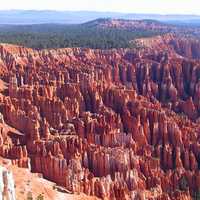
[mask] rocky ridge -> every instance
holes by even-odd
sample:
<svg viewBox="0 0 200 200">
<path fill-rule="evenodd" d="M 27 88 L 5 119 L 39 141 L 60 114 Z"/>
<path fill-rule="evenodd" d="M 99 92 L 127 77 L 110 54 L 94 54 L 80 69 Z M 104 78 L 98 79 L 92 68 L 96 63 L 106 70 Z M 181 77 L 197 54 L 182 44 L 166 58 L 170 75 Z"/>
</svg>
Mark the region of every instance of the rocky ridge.
<svg viewBox="0 0 200 200">
<path fill-rule="evenodd" d="M 130 20 L 126 19 L 108 18 L 101 18 L 94 20 L 83 24 L 83 25 L 99 27 L 100 28 L 113 28 L 129 30 L 145 30 L 154 31 L 156 30 L 158 32 L 167 32 L 174 31 L 178 29 L 177 27 L 172 25 L 163 23 L 155 20 Z"/>
</svg>

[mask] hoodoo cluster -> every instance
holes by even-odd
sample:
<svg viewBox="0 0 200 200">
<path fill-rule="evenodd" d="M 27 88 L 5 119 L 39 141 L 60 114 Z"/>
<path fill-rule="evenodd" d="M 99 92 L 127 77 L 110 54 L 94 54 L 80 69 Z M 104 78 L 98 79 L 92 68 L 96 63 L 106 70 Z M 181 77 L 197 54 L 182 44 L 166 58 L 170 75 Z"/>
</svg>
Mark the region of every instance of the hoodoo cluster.
<svg viewBox="0 0 200 200">
<path fill-rule="evenodd" d="M 73 193 L 83 193 L 104 199 L 117 200 L 141 199 L 158 200 L 189 200 L 196 195 L 199 195 L 200 183 L 199 160 L 200 156 L 200 145 L 199 140 L 200 126 L 198 122 L 200 114 L 200 61 L 167 53 L 156 49 L 128 50 L 130 49 L 96 50 L 75 48 L 39 51 L 11 45 L 0 45 L 0 55 L 1 79 L 9 86 L 0 94 L 0 111 L 4 122 L 18 131 L 16 132 L 2 128 L 0 135 L 0 156 L 13 160 L 13 164 L 23 167 L 30 167 L 33 172 L 42 173 L 43 177 L 65 187 Z"/>
</svg>

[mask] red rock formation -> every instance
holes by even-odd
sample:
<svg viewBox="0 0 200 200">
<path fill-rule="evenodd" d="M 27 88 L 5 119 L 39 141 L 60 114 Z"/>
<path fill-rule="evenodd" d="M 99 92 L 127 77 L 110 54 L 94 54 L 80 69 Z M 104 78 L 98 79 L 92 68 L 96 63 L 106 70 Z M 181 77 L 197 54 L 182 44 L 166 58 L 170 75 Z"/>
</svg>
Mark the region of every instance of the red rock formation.
<svg viewBox="0 0 200 200">
<path fill-rule="evenodd" d="M 199 135 L 200 127 L 198 123 L 199 111 L 199 96 L 200 98 L 198 75 L 200 61 L 190 60 L 173 55 L 173 51 L 169 54 L 154 50 L 145 49 L 140 51 L 124 49 L 112 50 L 69 49 L 47 50 L 38 51 L 10 45 L 0 45 L 0 57 L 6 69 L 1 78 L 9 84 L 9 88 L 0 95 L 0 110 L 4 119 L 0 121 L 20 131 L 16 133 L 6 129 L 1 129 L 0 136 L 0 155 L 12 160 L 12 163 L 22 167 L 30 167 L 33 172 L 41 173 L 45 178 L 65 187 L 70 191 L 76 193 L 84 192 L 88 195 L 94 195 L 102 199 L 120 200 L 125 199 L 156 199 L 160 200 L 177 199 L 185 200 L 190 199 L 200 188 L 198 165 L 200 152 L 199 147 Z"/>
<path fill-rule="evenodd" d="M 161 51 L 165 50 L 166 51 L 173 56 L 182 56 L 187 58 L 198 59 L 200 58 L 200 54 L 199 52 L 200 46 L 200 42 L 196 39 L 189 37 L 183 36 L 181 37 L 177 34 L 175 34 L 169 33 L 161 36 L 157 36 L 150 38 L 144 38 L 136 40 L 136 42 L 139 46 L 146 47 L 150 48 L 156 50 L 154 49 Z"/>
</svg>

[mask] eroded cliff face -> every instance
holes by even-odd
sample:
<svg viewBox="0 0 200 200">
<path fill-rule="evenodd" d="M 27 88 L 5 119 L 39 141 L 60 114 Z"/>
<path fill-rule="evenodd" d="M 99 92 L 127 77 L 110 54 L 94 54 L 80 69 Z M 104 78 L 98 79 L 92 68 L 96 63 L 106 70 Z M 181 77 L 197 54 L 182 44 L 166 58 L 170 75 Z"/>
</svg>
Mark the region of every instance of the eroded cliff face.
<svg viewBox="0 0 200 200">
<path fill-rule="evenodd" d="M 180 57 L 178 56 L 186 57 L 192 59 L 200 59 L 200 41 L 191 37 L 187 36 L 180 36 L 176 34 L 169 33 L 161 36 L 156 36 L 151 38 L 147 38 L 137 39 L 136 42 L 137 45 L 144 47 L 159 51 L 165 51 L 172 55 L 173 57 L 175 56 Z"/>
<path fill-rule="evenodd" d="M 200 187 L 199 158 L 200 153 L 199 142 L 199 111 L 200 85 L 199 81 L 200 61 L 169 55 L 156 50 L 132 50 L 124 49 L 101 51 L 103 50 L 79 49 L 80 48 L 38 51 L 10 45 L 1 45 L 0 53 L 4 71 L 1 76 L 3 81 L 9 83 L 8 88 L 3 91 L 0 97 L 0 107 L 2 122 L 12 126 L 16 131 L 1 129 L 0 140 L 0 155 L 12 160 L 13 164 L 26 168 L 30 167 L 33 172 L 41 173 L 45 178 L 65 187 L 73 193 L 83 192 L 88 195 L 93 195 L 102 199 L 119 200 L 128 199 L 187 200 L 196 195 Z"/>
</svg>

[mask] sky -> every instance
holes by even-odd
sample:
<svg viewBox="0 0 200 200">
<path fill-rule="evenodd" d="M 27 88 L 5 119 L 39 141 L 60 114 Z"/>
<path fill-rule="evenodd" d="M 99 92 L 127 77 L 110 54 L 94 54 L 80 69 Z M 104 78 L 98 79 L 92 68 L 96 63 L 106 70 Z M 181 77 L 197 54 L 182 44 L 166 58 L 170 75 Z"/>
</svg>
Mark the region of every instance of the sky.
<svg viewBox="0 0 200 200">
<path fill-rule="evenodd" d="M 0 3 L 0 10 L 21 9 L 30 10 L 76 10 L 81 11 L 79 10 L 94 11 L 110 11 L 114 12 L 135 13 L 141 13 L 172 14 L 193 14 L 200 15 L 200 0 L 2 0 Z"/>
</svg>

